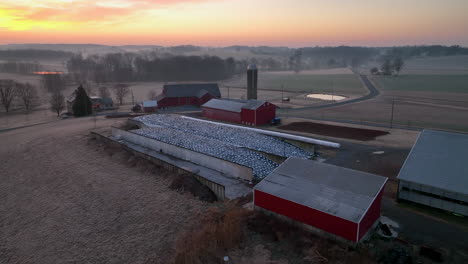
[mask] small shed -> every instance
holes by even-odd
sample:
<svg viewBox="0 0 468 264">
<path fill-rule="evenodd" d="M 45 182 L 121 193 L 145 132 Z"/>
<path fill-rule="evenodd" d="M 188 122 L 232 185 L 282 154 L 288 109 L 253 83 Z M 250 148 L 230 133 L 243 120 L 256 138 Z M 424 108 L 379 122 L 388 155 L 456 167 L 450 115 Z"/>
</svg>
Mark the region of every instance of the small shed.
<svg viewBox="0 0 468 264">
<path fill-rule="evenodd" d="M 381 202 L 383 191 L 387 178 L 371 174 L 314 161 L 290 157 L 259 183 L 254 187 L 254 207 L 280 216 L 314 231 L 352 242 L 358 242 L 365 238 L 369 231 L 376 223 L 380 216 Z"/>
<path fill-rule="evenodd" d="M 468 158 L 467 154 L 468 146 L 468 134 L 431 130 L 425 129 L 421 133 L 403 165 L 398 176 L 399 182 L 398 199 L 405 200 L 463 215 L 468 216 Z"/>
<path fill-rule="evenodd" d="M 211 99 L 211 100 L 202 105 L 202 114 L 204 117 L 217 120 L 256 126 L 266 124 L 276 117 L 276 106 L 266 101 L 258 100 L 238 100 L 216 99 Z"/>
<path fill-rule="evenodd" d="M 153 100 L 149 101 L 144 101 L 143 104 L 143 111 L 147 113 L 154 112 L 156 112 L 158 106 L 157 101 Z"/>
</svg>

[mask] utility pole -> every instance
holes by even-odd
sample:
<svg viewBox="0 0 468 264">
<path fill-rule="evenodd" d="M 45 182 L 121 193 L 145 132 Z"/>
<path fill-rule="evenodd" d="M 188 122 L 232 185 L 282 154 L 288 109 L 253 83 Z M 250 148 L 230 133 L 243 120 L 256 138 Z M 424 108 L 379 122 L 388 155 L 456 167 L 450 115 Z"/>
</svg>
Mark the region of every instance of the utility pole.
<svg viewBox="0 0 468 264">
<path fill-rule="evenodd" d="M 394 110 L 394 106 L 395 98 L 394 95 L 392 99 L 391 115 L 390 124 L 390 128 L 393 128 Z"/>
<path fill-rule="evenodd" d="M 134 100 L 134 98 L 133 89 L 131 89 L 132 102 L 132 106 L 134 106 L 135 105 Z"/>
<path fill-rule="evenodd" d="M 281 87 L 282 93 L 281 102 L 281 106 L 283 109 L 284 95 L 284 86 L 282 83 Z"/>
<path fill-rule="evenodd" d="M 332 101 L 334 101 L 334 83 L 332 79 L 331 83 L 332 85 Z"/>
</svg>

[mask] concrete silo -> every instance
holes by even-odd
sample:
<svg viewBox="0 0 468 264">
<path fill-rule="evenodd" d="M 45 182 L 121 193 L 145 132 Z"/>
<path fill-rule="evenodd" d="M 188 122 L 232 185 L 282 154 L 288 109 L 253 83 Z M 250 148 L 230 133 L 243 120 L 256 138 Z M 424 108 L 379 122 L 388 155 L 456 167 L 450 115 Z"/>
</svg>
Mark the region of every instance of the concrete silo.
<svg viewBox="0 0 468 264">
<path fill-rule="evenodd" d="M 258 76 L 258 72 L 257 68 L 255 64 L 250 64 L 247 69 L 247 98 L 248 100 L 253 99 L 257 99 L 257 90 Z"/>
</svg>

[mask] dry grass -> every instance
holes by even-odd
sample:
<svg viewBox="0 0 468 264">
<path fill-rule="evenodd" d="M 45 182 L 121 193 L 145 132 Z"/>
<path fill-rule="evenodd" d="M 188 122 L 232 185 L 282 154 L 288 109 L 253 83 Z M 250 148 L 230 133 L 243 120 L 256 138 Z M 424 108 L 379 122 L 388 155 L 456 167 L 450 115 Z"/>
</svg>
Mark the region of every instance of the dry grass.
<svg viewBox="0 0 468 264">
<path fill-rule="evenodd" d="M 261 234 L 266 244 L 268 244 L 271 251 L 277 252 L 277 254 L 285 257 L 292 263 L 376 263 L 375 261 L 366 249 L 347 247 L 346 245 L 317 236 L 298 227 L 262 213 L 255 213 L 249 219 L 248 223 L 249 229 L 253 232 Z"/>
<path fill-rule="evenodd" d="M 243 227 L 249 215 L 249 211 L 245 209 L 229 205 L 226 209 L 214 208 L 210 208 L 199 220 L 200 225 L 194 225 L 197 227 L 178 239 L 174 264 L 223 263 L 222 256 L 230 249 L 239 245 L 244 237 Z"/>
</svg>

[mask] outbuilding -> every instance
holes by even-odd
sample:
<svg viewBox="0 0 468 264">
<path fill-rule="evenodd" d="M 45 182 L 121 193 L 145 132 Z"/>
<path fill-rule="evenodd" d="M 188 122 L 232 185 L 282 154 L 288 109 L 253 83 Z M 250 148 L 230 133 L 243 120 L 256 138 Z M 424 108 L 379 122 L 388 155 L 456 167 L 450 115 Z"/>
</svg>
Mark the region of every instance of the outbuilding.
<svg viewBox="0 0 468 264">
<path fill-rule="evenodd" d="M 157 101 L 153 100 L 149 101 L 144 101 L 143 104 L 143 111 L 146 113 L 156 112 L 157 110 L 157 105 L 158 107 Z"/>
<path fill-rule="evenodd" d="M 290 157 L 259 183 L 254 187 L 254 204 L 256 208 L 280 217 L 318 233 L 356 243 L 364 239 L 380 217 L 381 202 L 383 189 L 388 178 L 315 161 Z"/>
<path fill-rule="evenodd" d="M 399 181 L 398 196 L 399 200 L 405 200 L 463 215 L 468 216 L 468 134 L 455 133 L 442 131 L 438 131 L 426 129 L 422 131 L 407 158 L 398 176 Z"/>
<path fill-rule="evenodd" d="M 238 100 L 216 99 L 211 99 L 211 100 L 202 105 L 202 115 L 207 118 L 212 119 L 255 126 L 266 124 L 276 117 L 276 106 L 266 101 L 258 100 Z"/>
<path fill-rule="evenodd" d="M 188 84 L 170 84 L 164 85 L 162 93 L 157 98 L 157 102 L 158 108 L 164 108 L 185 105 L 191 105 L 200 106 L 208 101 L 213 98 L 220 98 L 221 94 L 218 85 L 215 83 L 190 83 Z"/>
</svg>

